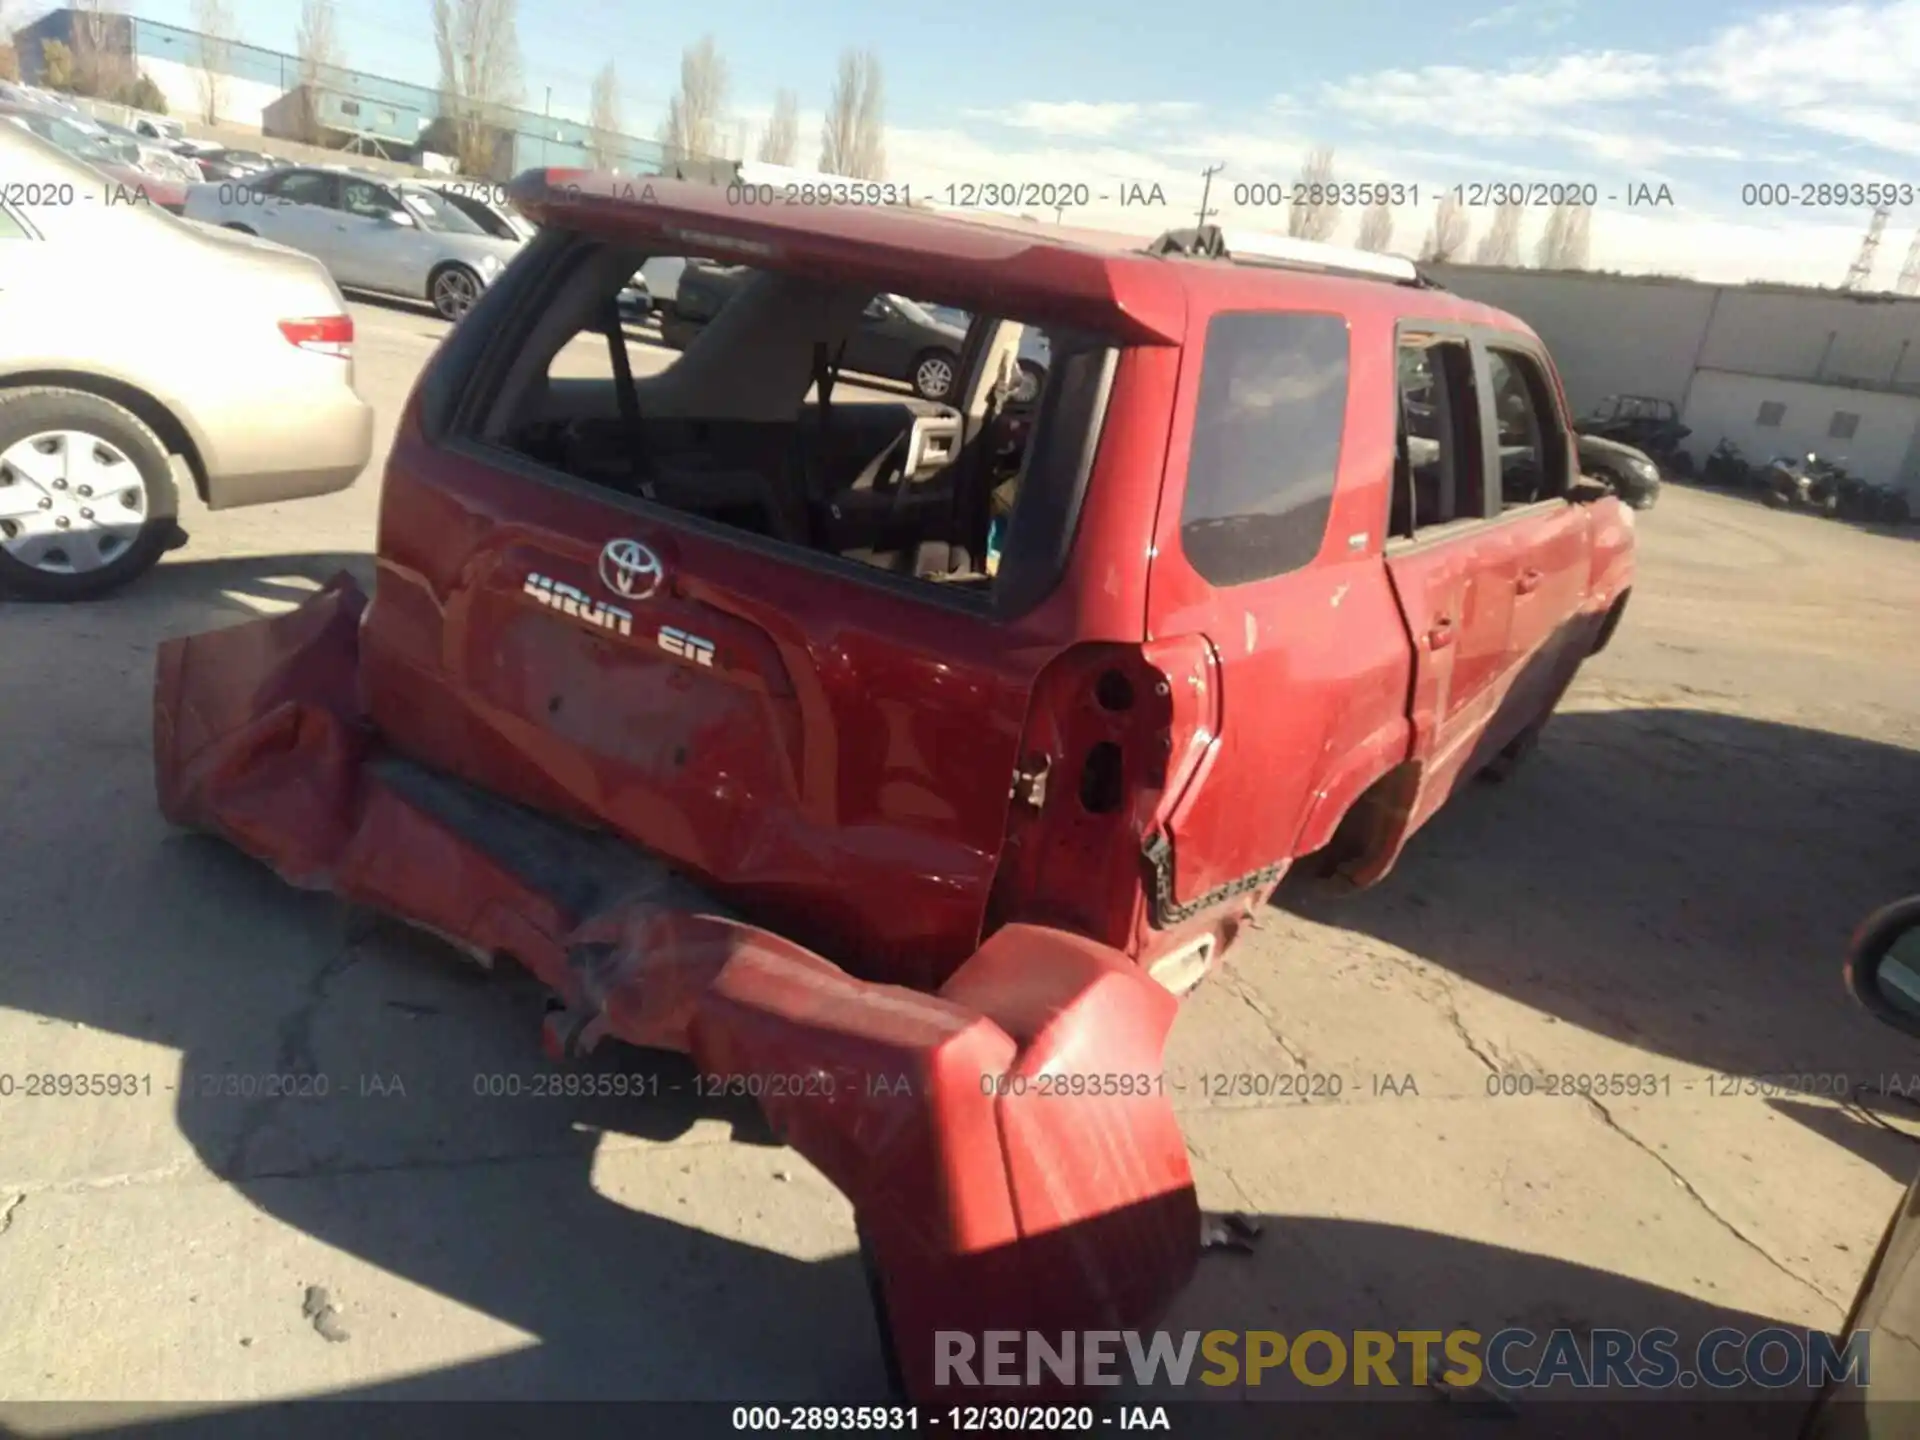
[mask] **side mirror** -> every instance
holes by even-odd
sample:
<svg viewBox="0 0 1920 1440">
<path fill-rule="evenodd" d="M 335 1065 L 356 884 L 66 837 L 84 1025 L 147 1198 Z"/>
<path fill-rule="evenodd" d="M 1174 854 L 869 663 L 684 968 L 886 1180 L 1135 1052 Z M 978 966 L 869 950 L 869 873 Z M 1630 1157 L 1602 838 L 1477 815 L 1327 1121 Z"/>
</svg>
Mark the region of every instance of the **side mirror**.
<svg viewBox="0 0 1920 1440">
<path fill-rule="evenodd" d="M 415 222 L 412 216 L 404 210 L 387 211 L 383 217 L 384 223 L 394 226 L 408 228 L 414 227 Z"/>
<path fill-rule="evenodd" d="M 1855 997 L 1882 1021 L 1907 1034 L 1920 1037 L 1920 896 L 1911 896 L 1877 911 L 1863 922 L 1851 940 L 1846 967 L 1847 982 Z"/>
</svg>

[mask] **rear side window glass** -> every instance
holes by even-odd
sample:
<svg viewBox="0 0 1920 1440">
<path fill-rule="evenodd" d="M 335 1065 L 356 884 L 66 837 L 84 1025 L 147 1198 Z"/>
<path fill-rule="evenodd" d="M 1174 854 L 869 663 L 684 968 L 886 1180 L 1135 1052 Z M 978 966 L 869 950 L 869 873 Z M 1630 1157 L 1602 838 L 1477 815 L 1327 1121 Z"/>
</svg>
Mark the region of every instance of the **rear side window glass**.
<svg viewBox="0 0 1920 1440">
<path fill-rule="evenodd" d="M 1349 336 L 1343 316 L 1250 312 L 1216 314 L 1208 328 L 1181 521 L 1183 550 L 1194 569 L 1213 585 L 1230 586 L 1283 574 L 1308 564 L 1321 550 L 1335 486 L 1348 390 Z"/>
<path fill-rule="evenodd" d="M 1513 508 L 1565 496 L 1568 482 L 1565 439 L 1558 427 L 1556 408 L 1546 378 L 1533 359 L 1517 352 L 1488 349 L 1488 367 L 1498 429 L 1502 508 Z"/>
</svg>

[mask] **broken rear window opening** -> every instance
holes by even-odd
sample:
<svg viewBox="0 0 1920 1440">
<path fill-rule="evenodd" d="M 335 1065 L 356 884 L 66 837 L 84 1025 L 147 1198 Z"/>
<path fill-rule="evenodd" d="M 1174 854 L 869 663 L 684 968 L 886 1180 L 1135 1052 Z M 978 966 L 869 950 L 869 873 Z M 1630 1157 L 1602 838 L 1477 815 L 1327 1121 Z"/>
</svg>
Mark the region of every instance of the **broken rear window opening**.
<svg viewBox="0 0 1920 1440">
<path fill-rule="evenodd" d="M 659 311 L 659 335 L 619 320 L 615 296 L 654 254 L 581 235 L 545 235 L 554 278 L 503 322 L 479 364 L 495 384 L 467 414 L 480 417 L 475 439 L 523 458 L 522 472 L 554 484 L 582 483 L 750 545 L 802 552 L 807 561 L 1011 616 L 1042 599 L 1064 569 L 1119 353 L 1110 339 L 1031 325 L 879 289 L 874 282 L 835 281 L 692 258 Z"/>
</svg>

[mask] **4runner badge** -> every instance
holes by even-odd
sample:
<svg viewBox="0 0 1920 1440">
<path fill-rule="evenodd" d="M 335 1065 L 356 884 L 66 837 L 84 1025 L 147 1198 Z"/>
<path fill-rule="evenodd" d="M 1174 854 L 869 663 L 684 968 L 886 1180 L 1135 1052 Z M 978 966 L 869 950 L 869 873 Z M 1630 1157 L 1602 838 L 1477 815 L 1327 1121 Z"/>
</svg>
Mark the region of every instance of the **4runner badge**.
<svg viewBox="0 0 1920 1440">
<path fill-rule="evenodd" d="M 545 606 L 615 634 L 629 637 L 632 633 L 633 616 L 630 612 L 615 606 L 596 601 L 579 589 L 539 574 L 528 574 L 522 592 Z"/>
<path fill-rule="evenodd" d="M 691 661 L 701 666 L 710 667 L 714 664 L 715 646 L 712 641 L 669 626 L 661 626 L 657 638 L 659 647 L 669 653 Z"/>
<path fill-rule="evenodd" d="M 630 539 L 615 539 L 603 547 L 598 566 L 599 576 L 608 589 L 623 597 L 644 600 L 653 595 L 663 580 L 663 568 L 657 555 L 645 545 Z"/>
</svg>

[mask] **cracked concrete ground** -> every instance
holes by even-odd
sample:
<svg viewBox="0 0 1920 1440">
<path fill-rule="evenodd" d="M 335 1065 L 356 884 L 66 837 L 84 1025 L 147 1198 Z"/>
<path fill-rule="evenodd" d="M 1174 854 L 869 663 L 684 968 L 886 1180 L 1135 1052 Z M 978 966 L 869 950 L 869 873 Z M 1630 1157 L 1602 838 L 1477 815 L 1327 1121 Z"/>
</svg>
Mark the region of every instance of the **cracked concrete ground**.
<svg viewBox="0 0 1920 1440">
<path fill-rule="evenodd" d="M 1903 1182 L 1919 1163 L 1920 1048 L 1865 1018 L 1841 992 L 1840 950 L 1860 914 L 1920 885 L 1912 822 L 1920 787 L 1920 543 L 1674 489 L 1642 524 L 1643 579 L 1614 649 L 1588 668 L 1534 755 L 1511 780 L 1462 793 L 1377 891 L 1332 905 L 1284 893 L 1178 1024 L 1168 1062 L 1207 1205 L 1269 1217 L 1254 1255 L 1209 1257 L 1169 1324 L 1204 1329 L 1595 1327 L 1836 1326 Z M 195 540 L 134 591 L 95 606 L 0 608 L 0 799 L 6 863 L 0 866 L 0 1070 L 127 1076 L 121 1098 L 0 1100 L 0 1391 L 8 1399 L 247 1400 L 323 1392 L 402 1396 L 812 1398 L 876 1393 L 881 1371 L 846 1205 L 816 1172 L 767 1140 L 752 1113 L 697 1102 L 669 1062 L 603 1061 L 651 1096 L 642 1102 L 488 1096 L 540 1072 L 538 990 L 322 897 L 294 892 L 220 845 L 167 832 L 151 802 L 147 708 L 157 640 L 289 605 L 342 565 L 366 577 L 377 486 L 291 508 L 186 517 Z M 358 304 L 360 385 L 379 407 L 383 450 L 402 396 L 442 328 L 422 314 Z M 259 1076 L 327 1076 L 275 1095 Z"/>
</svg>

